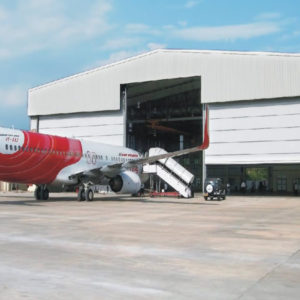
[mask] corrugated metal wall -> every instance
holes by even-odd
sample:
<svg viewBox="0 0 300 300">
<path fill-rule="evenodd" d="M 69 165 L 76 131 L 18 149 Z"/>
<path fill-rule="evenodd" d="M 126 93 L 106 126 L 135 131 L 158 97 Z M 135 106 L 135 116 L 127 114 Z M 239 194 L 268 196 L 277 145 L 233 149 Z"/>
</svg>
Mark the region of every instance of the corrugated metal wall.
<svg viewBox="0 0 300 300">
<path fill-rule="evenodd" d="M 47 116 L 40 116 L 38 125 L 40 133 L 52 134 L 57 135 L 96 141 L 103 143 L 123 146 L 123 139 L 124 129 L 122 112 L 110 112 L 108 113 L 93 113 L 69 115 Z"/>
<path fill-rule="evenodd" d="M 256 164 L 289 163 L 300 162 L 300 98 L 296 99 L 289 99 L 232 103 L 216 104 L 210 105 L 210 128 L 211 144 L 205 154 L 205 163 L 217 165 L 228 164 Z"/>
<path fill-rule="evenodd" d="M 210 51 L 157 50 L 136 57 L 60 80 L 29 90 L 29 96 L 28 115 L 33 116 L 67 113 L 115 110 L 120 110 L 120 84 L 195 76 L 201 76 L 202 98 L 202 103 L 208 103 L 286 97 L 300 96 L 300 87 L 299 83 L 300 71 L 300 54 L 253 53 Z"/>
</svg>

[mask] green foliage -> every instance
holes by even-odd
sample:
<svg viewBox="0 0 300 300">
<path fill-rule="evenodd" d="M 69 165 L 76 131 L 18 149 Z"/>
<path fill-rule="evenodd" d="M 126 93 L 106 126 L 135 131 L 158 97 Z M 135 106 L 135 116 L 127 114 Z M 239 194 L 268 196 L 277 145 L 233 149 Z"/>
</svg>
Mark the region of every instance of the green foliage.
<svg viewBox="0 0 300 300">
<path fill-rule="evenodd" d="M 246 178 L 247 180 L 256 181 L 260 181 L 267 180 L 268 178 L 268 169 L 266 168 L 261 167 L 259 168 L 247 168 L 246 171 Z"/>
</svg>

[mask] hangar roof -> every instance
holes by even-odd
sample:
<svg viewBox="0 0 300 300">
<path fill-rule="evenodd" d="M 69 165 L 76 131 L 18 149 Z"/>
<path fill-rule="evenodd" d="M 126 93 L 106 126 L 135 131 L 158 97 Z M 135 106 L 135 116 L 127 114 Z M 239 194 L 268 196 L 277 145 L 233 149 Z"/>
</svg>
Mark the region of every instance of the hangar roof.
<svg viewBox="0 0 300 300">
<path fill-rule="evenodd" d="M 291 97 L 300 96 L 300 54 L 261 52 L 207 51 L 203 50 L 173 50 L 161 49 L 142 54 L 131 58 L 58 80 L 29 90 L 28 99 L 28 112 L 29 116 L 115 110 L 120 110 L 120 85 L 125 84 L 168 79 L 201 76 L 201 103 L 209 103 Z"/>
</svg>

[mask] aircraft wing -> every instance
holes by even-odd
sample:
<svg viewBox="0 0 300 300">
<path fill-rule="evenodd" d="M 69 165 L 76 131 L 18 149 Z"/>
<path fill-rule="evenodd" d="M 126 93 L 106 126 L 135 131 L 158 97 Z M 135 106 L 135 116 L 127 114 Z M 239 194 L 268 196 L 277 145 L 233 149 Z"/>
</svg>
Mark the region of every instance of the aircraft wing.
<svg viewBox="0 0 300 300">
<path fill-rule="evenodd" d="M 113 177 L 119 174 L 123 168 L 124 168 L 122 163 L 118 163 L 120 164 L 106 165 L 100 168 L 95 168 L 83 171 L 73 174 L 69 176 L 69 179 L 80 178 L 80 179 L 84 179 L 84 178 L 91 181 L 96 181 L 101 179 L 101 177 L 105 176 L 109 177 Z"/>
</svg>

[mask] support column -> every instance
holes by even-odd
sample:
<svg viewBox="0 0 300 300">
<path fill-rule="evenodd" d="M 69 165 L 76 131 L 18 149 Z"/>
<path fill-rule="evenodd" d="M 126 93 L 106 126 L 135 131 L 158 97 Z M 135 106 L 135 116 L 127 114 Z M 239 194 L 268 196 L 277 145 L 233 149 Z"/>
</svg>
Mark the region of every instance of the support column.
<svg viewBox="0 0 300 300">
<path fill-rule="evenodd" d="M 123 111 L 123 146 L 126 147 L 127 135 L 127 89 L 126 85 L 125 85 L 121 87 L 121 108 Z"/>
<path fill-rule="evenodd" d="M 207 175 L 207 171 L 205 161 L 205 151 L 202 151 L 202 192 L 204 192 L 204 185 L 205 179 Z M 202 139 L 203 141 L 204 133 L 205 121 L 204 117 L 204 113 L 206 110 L 206 105 L 202 104 Z"/>
</svg>

